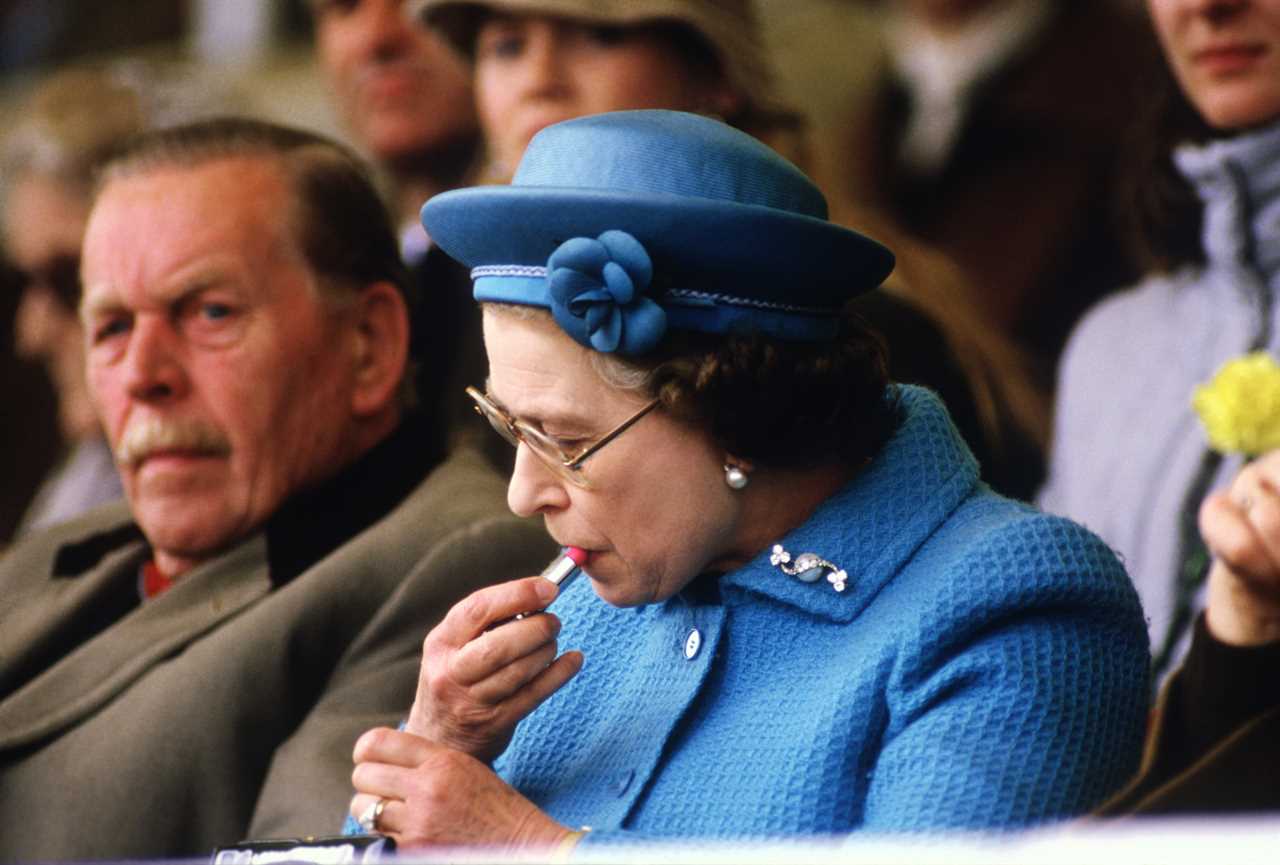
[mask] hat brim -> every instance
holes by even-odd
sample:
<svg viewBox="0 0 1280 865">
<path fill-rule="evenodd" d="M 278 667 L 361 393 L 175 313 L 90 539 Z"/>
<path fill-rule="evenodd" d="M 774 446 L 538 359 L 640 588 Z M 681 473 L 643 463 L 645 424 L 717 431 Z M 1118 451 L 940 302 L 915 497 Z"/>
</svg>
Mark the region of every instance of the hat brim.
<svg viewBox="0 0 1280 865">
<path fill-rule="evenodd" d="M 630 233 L 644 245 L 653 262 L 656 287 L 686 289 L 776 303 L 779 283 L 785 284 L 787 303 L 801 307 L 830 310 L 833 299 L 846 300 L 880 285 L 894 267 L 894 255 L 883 245 L 854 231 L 820 219 L 761 206 L 687 196 L 549 187 L 492 186 L 454 190 L 434 196 L 422 208 L 423 227 L 445 252 L 468 267 L 494 264 L 541 266 L 559 245 L 572 237 L 593 237 L 616 228 Z"/>
</svg>

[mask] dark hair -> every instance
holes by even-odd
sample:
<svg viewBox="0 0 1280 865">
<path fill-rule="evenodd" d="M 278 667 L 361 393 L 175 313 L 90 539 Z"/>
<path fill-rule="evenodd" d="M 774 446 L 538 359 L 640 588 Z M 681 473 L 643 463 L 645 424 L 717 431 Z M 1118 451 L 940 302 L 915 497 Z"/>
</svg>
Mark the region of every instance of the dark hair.
<svg viewBox="0 0 1280 865">
<path fill-rule="evenodd" d="M 653 353 L 635 359 L 590 352 L 594 364 L 608 384 L 659 399 L 664 409 L 674 416 L 706 429 L 717 443 L 730 455 L 775 468 L 807 468 L 837 462 L 856 467 L 876 454 L 896 426 L 897 415 L 886 395 L 888 383 L 886 349 L 882 341 L 851 308 L 841 319 L 839 333 L 834 341 L 821 343 L 782 341 L 756 335 L 715 335 L 681 331 L 669 333 Z"/>
<path fill-rule="evenodd" d="M 1146 38 L 1134 49 L 1141 55 L 1140 98 L 1135 99 L 1135 118 L 1124 149 L 1124 168 L 1118 198 L 1119 216 L 1137 260 L 1146 270 L 1169 271 L 1186 264 L 1203 264 L 1205 255 L 1201 242 L 1202 203 L 1189 182 L 1178 171 L 1172 159 L 1173 150 L 1181 143 L 1202 143 L 1219 134 L 1208 125 L 1183 92 L 1169 66 L 1148 16 Z"/>
<path fill-rule="evenodd" d="M 333 294 L 384 280 L 395 284 L 413 309 L 409 277 L 401 259 L 397 239 L 388 214 L 364 163 L 344 146 L 316 134 L 263 121 L 241 118 L 224 117 L 148 132 L 131 139 L 98 172 L 97 191 L 114 179 L 169 166 L 192 167 L 223 158 L 260 157 L 277 160 L 295 193 L 290 215 L 300 249 L 325 290 Z"/>
</svg>

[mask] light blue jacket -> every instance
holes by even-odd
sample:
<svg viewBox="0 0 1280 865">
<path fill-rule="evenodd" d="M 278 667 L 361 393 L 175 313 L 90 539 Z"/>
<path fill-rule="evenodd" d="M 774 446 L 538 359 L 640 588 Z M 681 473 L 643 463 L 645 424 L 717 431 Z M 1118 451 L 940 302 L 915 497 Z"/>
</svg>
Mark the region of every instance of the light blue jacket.
<svg viewBox="0 0 1280 865">
<path fill-rule="evenodd" d="M 977 467 L 936 398 L 927 391 L 901 386 L 902 425 L 875 462 L 796 530 L 777 540 L 792 556 L 814 552 L 848 572 L 847 587 L 839 593 L 829 581 L 802 582 L 771 563 L 771 550 L 721 579 L 702 579 L 664 604 L 632 609 L 611 608 L 580 579 L 553 605 L 564 624 L 559 646 L 585 652 L 583 672 L 520 725 L 510 746 L 494 766 L 502 776 L 565 825 L 593 827 L 583 845 L 668 838 L 731 838 L 926 829 L 1015 827 L 1084 812 L 1118 786 L 1137 766 L 1147 708 L 1147 638 L 1137 599 L 1118 561 L 1098 539 L 1070 522 L 996 496 L 978 482 Z"/>
</svg>

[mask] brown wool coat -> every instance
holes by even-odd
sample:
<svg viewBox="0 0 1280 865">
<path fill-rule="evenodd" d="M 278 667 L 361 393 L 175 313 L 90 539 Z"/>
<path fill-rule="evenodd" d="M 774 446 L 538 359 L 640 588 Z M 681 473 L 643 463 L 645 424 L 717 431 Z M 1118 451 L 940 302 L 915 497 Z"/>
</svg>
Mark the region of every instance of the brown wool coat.
<svg viewBox="0 0 1280 865">
<path fill-rule="evenodd" d="M 214 846 L 242 839 L 336 833 L 350 797 L 351 750 L 357 735 L 369 727 L 397 723 L 413 700 L 422 638 L 455 600 L 483 584 L 536 573 L 555 550 L 539 525 L 510 516 L 504 505 L 504 482 L 477 457 L 461 453 L 439 466 L 391 513 L 286 584 L 272 591 L 260 535 L 192 571 L 172 588 L 85 640 L 104 598 L 132 584 L 147 550 L 135 534 L 106 534 L 101 559 L 70 576 L 50 576 L 60 547 L 129 525 L 127 510 L 113 507 L 12 548 L 0 566 L 0 862 L 62 859 L 206 856 Z M 44 646 L 82 644 L 46 670 L 23 668 Z"/>
</svg>

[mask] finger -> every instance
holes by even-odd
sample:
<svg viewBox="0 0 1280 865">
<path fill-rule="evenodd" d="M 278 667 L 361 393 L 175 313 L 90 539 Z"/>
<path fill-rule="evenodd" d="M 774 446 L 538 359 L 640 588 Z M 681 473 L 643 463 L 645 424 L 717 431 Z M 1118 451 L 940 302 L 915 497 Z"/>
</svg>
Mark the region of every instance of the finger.
<svg viewBox="0 0 1280 865">
<path fill-rule="evenodd" d="M 470 686 L 487 679 L 509 665 L 555 642 L 561 627 L 559 619 L 550 613 L 507 623 L 498 628 L 483 633 L 449 656 L 446 667 L 449 680 L 463 686 Z"/>
<path fill-rule="evenodd" d="M 446 647 L 458 648 L 473 640 L 493 624 L 507 620 L 521 613 L 545 608 L 556 596 L 558 588 L 548 580 L 534 576 L 480 589 L 455 605 L 428 637 L 428 644 L 435 641 Z"/>
<path fill-rule="evenodd" d="M 551 665 L 556 658 L 558 645 L 553 641 L 542 645 L 529 654 L 502 667 L 486 678 L 469 687 L 468 694 L 474 700 L 485 703 L 496 704 L 508 699 L 532 681 Z"/>
<path fill-rule="evenodd" d="M 557 659 L 532 681 L 503 704 L 503 709 L 514 717 L 513 724 L 531 713 L 549 697 L 562 687 L 581 670 L 584 658 L 581 652 L 575 650 L 567 652 Z"/>
<path fill-rule="evenodd" d="M 409 807 L 405 801 L 395 798 L 388 798 L 385 803 L 382 812 L 378 817 L 374 826 L 374 831 L 379 834 L 394 836 L 402 830 L 406 822 Z"/>
<path fill-rule="evenodd" d="M 1221 492 L 1212 494 L 1205 499 L 1199 514 L 1201 534 L 1210 552 L 1236 574 L 1250 578 L 1268 571 L 1271 566 L 1266 547 L 1249 520 L 1248 512 L 1254 507 L 1250 501 L 1242 500 L 1234 490 L 1231 494 Z"/>
<path fill-rule="evenodd" d="M 1268 576 L 1274 576 L 1280 569 L 1280 500 L 1280 492 L 1265 472 L 1259 472 L 1255 477 L 1255 491 L 1245 511 L 1245 516 L 1263 545 L 1270 563 Z"/>
<path fill-rule="evenodd" d="M 404 798 L 410 782 L 409 774 L 416 770 L 418 766 L 408 767 L 368 761 L 356 764 L 351 776 L 352 785 L 357 792 L 375 798 Z"/>
<path fill-rule="evenodd" d="M 398 827 L 403 826 L 408 807 L 405 802 L 397 798 L 364 794 L 353 796 L 348 812 L 357 822 L 374 806 L 380 801 L 384 802 L 382 809 L 371 827 L 361 826 L 362 830 L 370 831 L 380 834 L 390 835 L 396 832 Z"/>
<path fill-rule="evenodd" d="M 353 752 L 354 763 L 380 763 L 410 768 L 418 765 L 429 756 L 435 746 L 427 740 L 411 733 L 384 727 L 367 731 L 357 739 Z"/>
</svg>

